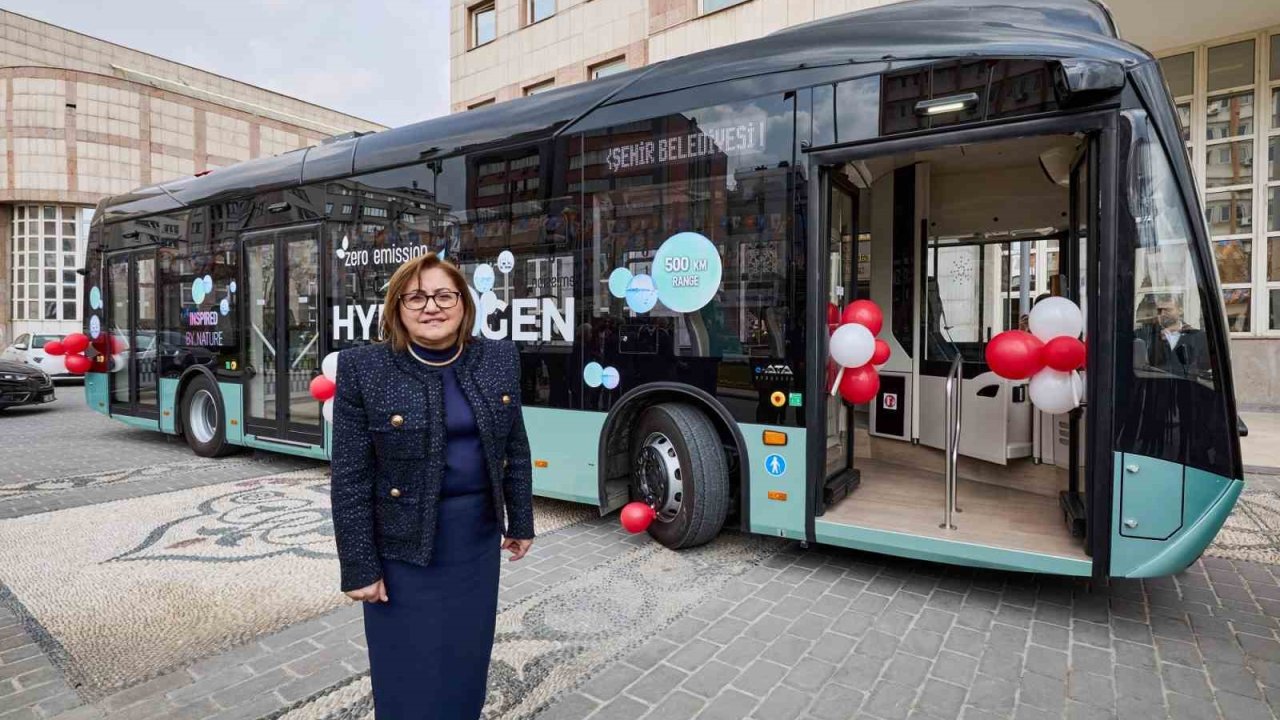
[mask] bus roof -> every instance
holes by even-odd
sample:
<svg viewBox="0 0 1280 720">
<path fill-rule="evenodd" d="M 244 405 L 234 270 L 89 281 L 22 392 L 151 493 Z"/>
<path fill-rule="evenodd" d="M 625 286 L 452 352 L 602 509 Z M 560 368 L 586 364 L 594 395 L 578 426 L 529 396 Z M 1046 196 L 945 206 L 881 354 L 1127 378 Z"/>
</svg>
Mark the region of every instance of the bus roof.
<svg viewBox="0 0 1280 720">
<path fill-rule="evenodd" d="M 887 64 L 966 57 L 1027 57 L 1104 60 L 1131 66 L 1152 59 L 1144 50 L 1120 41 L 1108 11 L 1095 0 L 1020 0 L 1017 6 L 1001 0 L 910 0 L 794 26 L 757 39 L 687 55 L 600 79 L 367 135 L 333 141 L 276 156 L 247 161 L 200 176 L 178 179 L 102 200 L 97 217 L 109 221 L 164 212 L 267 190 L 317 182 L 482 148 L 550 137 L 583 121 L 593 110 L 647 97 L 728 81 L 796 71 L 835 70 L 850 78 L 863 73 L 848 66 L 874 63 L 880 72 Z"/>
</svg>

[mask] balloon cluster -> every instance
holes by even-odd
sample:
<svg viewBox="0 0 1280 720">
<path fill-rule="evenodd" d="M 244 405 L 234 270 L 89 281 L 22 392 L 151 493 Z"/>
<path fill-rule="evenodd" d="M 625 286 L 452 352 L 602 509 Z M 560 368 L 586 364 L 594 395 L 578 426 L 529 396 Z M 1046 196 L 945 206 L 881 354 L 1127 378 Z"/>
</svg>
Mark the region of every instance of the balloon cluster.
<svg viewBox="0 0 1280 720">
<path fill-rule="evenodd" d="M 876 304 L 869 300 L 861 299 L 849 304 L 841 314 L 833 303 L 828 306 L 828 327 L 831 332 L 830 343 L 830 357 L 839 367 L 831 389 L 832 397 L 838 391 L 845 401 L 851 404 L 859 404 L 868 402 L 875 398 L 879 389 L 879 376 L 875 366 L 882 365 L 890 358 L 890 347 L 885 341 L 875 338 L 883 326 L 883 314 Z"/>
<path fill-rule="evenodd" d="M 1063 297 L 1049 297 L 1037 303 L 1030 314 L 1029 321 L 1030 332 L 1019 330 L 1006 331 L 993 338 L 986 348 L 985 356 L 990 369 L 1001 377 L 1013 380 L 1030 379 L 1029 393 L 1032 403 L 1043 412 L 1060 415 L 1078 407 L 1083 396 L 1083 380 L 1077 370 L 1085 365 L 1087 347 L 1079 338 L 1083 329 L 1083 314 L 1075 303 Z"/>
<path fill-rule="evenodd" d="M 322 374 L 312 379 L 309 387 L 310 393 L 314 399 L 323 403 L 322 414 L 328 422 L 333 423 L 332 411 L 333 399 L 336 394 L 337 366 L 338 352 L 334 351 L 328 354 L 321 363 Z"/>
<path fill-rule="evenodd" d="M 64 364 L 68 372 L 79 375 L 86 373 L 92 366 L 92 361 L 82 353 L 91 345 L 88 336 L 78 332 L 69 334 L 61 340 L 52 340 L 45 343 L 43 349 L 46 354 L 53 356 L 65 356 Z"/>
</svg>

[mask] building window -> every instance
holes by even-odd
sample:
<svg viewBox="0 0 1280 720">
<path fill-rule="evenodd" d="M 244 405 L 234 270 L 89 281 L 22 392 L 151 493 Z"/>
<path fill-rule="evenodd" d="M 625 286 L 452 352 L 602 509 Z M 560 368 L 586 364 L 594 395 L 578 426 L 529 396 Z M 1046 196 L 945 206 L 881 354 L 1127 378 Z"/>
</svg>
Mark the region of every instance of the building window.
<svg viewBox="0 0 1280 720">
<path fill-rule="evenodd" d="M 472 47 L 478 47 L 496 39 L 496 11 L 494 3 L 488 2 L 473 7 L 470 11 L 470 15 L 472 34 Z"/>
<path fill-rule="evenodd" d="M 1177 108 L 1189 157 L 1202 190 L 1206 221 L 1217 264 L 1229 330 L 1236 335 L 1280 335 L 1280 30 L 1274 28 L 1253 37 L 1203 45 L 1161 58 L 1161 67 Z"/>
<path fill-rule="evenodd" d="M 626 71 L 628 68 L 625 58 L 616 58 L 596 65 L 591 67 L 589 72 L 591 80 L 597 79 L 617 74 Z"/>
<path fill-rule="evenodd" d="M 70 206 L 46 205 L 17 205 L 12 223 L 11 285 L 12 289 L 11 312 L 13 320 L 34 321 L 80 321 L 79 303 L 80 284 L 77 272 L 82 246 L 78 207 Z"/>
<path fill-rule="evenodd" d="M 527 15 L 529 24 L 537 23 L 550 17 L 555 14 L 556 8 L 556 0 L 527 0 Z"/>
<path fill-rule="evenodd" d="M 742 4 L 750 0 L 702 0 L 702 10 L 703 14 L 710 13 L 735 5 Z"/>
<path fill-rule="evenodd" d="M 536 95 L 552 89 L 555 87 L 555 81 L 552 79 L 526 87 L 524 90 L 524 95 L 529 96 Z"/>
<path fill-rule="evenodd" d="M 490 99 L 483 100 L 470 105 L 468 105 L 467 109 L 470 110 L 495 104 L 495 98 L 488 98 Z"/>
</svg>

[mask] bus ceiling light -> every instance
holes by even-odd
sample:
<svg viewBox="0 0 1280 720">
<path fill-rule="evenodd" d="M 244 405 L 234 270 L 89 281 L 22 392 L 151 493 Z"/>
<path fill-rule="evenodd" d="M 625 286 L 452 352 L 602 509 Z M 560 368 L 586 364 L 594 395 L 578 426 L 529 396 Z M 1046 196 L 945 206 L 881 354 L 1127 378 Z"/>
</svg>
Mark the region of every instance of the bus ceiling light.
<svg viewBox="0 0 1280 720">
<path fill-rule="evenodd" d="M 290 203 L 286 202 L 279 202 L 268 205 L 267 208 L 268 212 L 274 214 L 288 211 L 291 207 Z"/>
<path fill-rule="evenodd" d="M 978 94 L 970 92 L 946 97 L 920 101 L 915 106 L 916 113 L 921 115 L 932 116 L 962 111 L 976 106 L 979 99 Z"/>
</svg>

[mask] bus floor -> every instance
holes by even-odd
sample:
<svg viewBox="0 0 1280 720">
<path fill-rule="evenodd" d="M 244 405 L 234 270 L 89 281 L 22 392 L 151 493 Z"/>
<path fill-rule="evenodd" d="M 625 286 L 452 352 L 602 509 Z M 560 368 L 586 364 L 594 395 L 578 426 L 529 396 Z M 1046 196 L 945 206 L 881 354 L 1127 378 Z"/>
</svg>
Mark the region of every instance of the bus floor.
<svg viewBox="0 0 1280 720">
<path fill-rule="evenodd" d="M 953 515 L 954 531 L 940 528 L 944 518 L 945 496 L 944 474 L 869 458 L 858 458 L 854 465 L 860 472 L 861 484 L 853 493 L 827 510 L 822 519 L 829 522 L 996 547 L 1077 559 L 1087 559 L 1081 539 L 1072 537 L 1056 498 L 1010 488 L 959 478 L 957 485 L 957 505 L 962 511 Z"/>
</svg>

